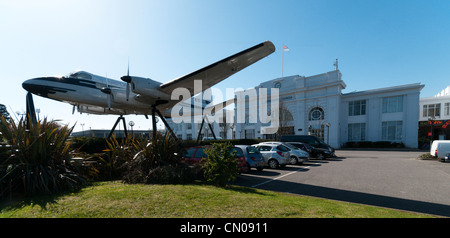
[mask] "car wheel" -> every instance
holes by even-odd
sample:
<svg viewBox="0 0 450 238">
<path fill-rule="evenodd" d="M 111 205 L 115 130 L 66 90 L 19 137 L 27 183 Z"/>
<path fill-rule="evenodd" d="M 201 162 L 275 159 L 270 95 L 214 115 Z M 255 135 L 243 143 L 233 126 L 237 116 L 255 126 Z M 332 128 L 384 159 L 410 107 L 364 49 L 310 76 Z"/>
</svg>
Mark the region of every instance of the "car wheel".
<svg viewBox="0 0 450 238">
<path fill-rule="evenodd" d="M 271 159 L 270 161 L 269 159 L 268 166 L 273 169 L 279 168 L 278 167 L 279 163 L 278 162 L 276 159 Z"/>
<path fill-rule="evenodd" d="M 250 172 L 251 168 L 250 164 L 248 163 L 246 163 L 247 169 L 245 172 Z"/>
<path fill-rule="evenodd" d="M 289 162 L 291 165 L 296 165 L 298 162 L 297 158 L 295 156 L 291 156 Z"/>
</svg>

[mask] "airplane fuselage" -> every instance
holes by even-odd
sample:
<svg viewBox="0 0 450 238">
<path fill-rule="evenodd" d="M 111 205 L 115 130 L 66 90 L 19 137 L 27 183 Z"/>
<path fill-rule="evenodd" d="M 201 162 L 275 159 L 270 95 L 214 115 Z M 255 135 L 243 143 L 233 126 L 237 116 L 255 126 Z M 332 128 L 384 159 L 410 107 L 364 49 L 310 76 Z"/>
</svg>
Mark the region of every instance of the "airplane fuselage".
<svg viewBox="0 0 450 238">
<path fill-rule="evenodd" d="M 118 114 L 122 115 L 131 114 L 147 114 L 151 113 L 151 105 L 155 103 L 151 101 L 143 102 L 139 101 L 139 94 L 131 92 L 128 99 L 126 97 L 126 91 L 127 83 L 96 75 L 83 71 L 76 71 L 68 76 L 58 77 L 44 77 L 29 79 L 22 84 L 23 88 L 32 93 L 40 96 L 69 103 L 77 106 L 78 111 L 97 114 Z M 158 92 L 153 95 L 159 94 L 161 100 L 171 96 L 158 91 L 158 88 L 161 83 L 149 79 L 139 78 L 141 81 L 146 82 L 146 90 L 151 93 L 151 90 Z M 154 102 L 158 99 L 156 96 Z"/>
</svg>

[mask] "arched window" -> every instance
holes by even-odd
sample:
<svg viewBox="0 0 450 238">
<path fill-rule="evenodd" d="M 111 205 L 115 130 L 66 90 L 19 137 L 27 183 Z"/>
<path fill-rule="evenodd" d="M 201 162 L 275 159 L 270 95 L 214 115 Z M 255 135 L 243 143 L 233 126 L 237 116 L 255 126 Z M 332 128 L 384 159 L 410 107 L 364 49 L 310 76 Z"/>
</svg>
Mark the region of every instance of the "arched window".
<svg viewBox="0 0 450 238">
<path fill-rule="evenodd" d="M 285 108 L 281 108 L 280 111 L 280 119 L 281 121 L 290 122 L 294 120 L 292 115 L 290 111 L 289 110 Z"/>
<path fill-rule="evenodd" d="M 324 113 L 323 109 L 319 107 L 314 107 L 316 108 L 311 109 L 309 113 L 309 120 L 311 121 L 324 120 Z"/>
</svg>

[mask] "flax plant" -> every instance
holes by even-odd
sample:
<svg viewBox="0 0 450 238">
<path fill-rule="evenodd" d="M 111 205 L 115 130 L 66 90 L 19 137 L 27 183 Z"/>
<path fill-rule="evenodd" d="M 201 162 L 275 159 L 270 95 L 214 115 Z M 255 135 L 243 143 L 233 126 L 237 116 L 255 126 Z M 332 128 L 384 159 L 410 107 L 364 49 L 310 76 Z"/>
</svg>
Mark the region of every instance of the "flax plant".
<svg viewBox="0 0 450 238">
<path fill-rule="evenodd" d="M 72 164 L 70 162 L 70 144 L 66 142 L 73 129 L 67 126 L 60 127 L 55 122 L 44 119 L 39 121 L 35 124 L 29 124 L 27 127 L 27 121 L 22 119 L 17 123 L 12 120 L 9 122 L 1 116 L 0 127 L 3 141 L 10 146 L 9 156 L 0 161 L 0 197 L 8 194 L 20 192 L 27 196 L 31 196 L 35 194 L 50 194 L 59 192 L 78 187 L 84 183 L 85 179 L 74 172 Z"/>
</svg>

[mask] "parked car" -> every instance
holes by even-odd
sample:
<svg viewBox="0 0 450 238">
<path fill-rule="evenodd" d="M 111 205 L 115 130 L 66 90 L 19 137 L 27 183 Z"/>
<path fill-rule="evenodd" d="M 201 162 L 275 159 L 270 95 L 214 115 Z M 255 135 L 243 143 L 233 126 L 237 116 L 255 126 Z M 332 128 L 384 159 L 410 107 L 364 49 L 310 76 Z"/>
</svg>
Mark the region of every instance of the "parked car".
<svg viewBox="0 0 450 238">
<path fill-rule="evenodd" d="M 286 142 L 289 144 L 306 151 L 309 153 L 310 157 L 310 158 L 325 159 L 328 155 L 329 157 L 329 151 L 327 150 L 322 149 L 318 149 L 306 143 L 298 142 Z"/>
<path fill-rule="evenodd" d="M 281 136 L 281 142 L 299 142 L 306 143 L 312 146 L 318 150 L 321 150 L 323 153 L 319 153 L 319 157 L 322 154 L 326 157 L 325 158 L 335 157 L 335 149 L 324 142 L 317 137 L 316 136 L 306 135 L 285 135 Z"/>
<path fill-rule="evenodd" d="M 264 159 L 265 165 L 269 167 L 274 169 L 279 167 L 283 167 L 287 165 L 289 163 L 290 157 L 289 149 L 286 147 L 282 145 L 266 144 L 255 144 L 257 145 L 252 145 L 257 148 L 262 155 Z"/>
<path fill-rule="evenodd" d="M 249 145 L 235 145 L 235 149 L 237 150 L 237 153 L 241 153 L 244 155 L 246 163 L 248 170 L 246 171 L 251 171 L 251 168 L 255 168 L 259 171 L 262 171 L 265 165 L 263 156 L 262 155 L 257 148 L 254 147 Z"/>
<path fill-rule="evenodd" d="M 300 149 L 299 148 L 294 146 L 287 143 L 272 141 L 268 141 L 270 142 L 263 142 L 259 144 L 269 144 L 282 145 L 289 149 L 290 155 L 290 164 L 292 165 L 301 164 L 308 161 L 310 156 L 308 152 Z"/>
<path fill-rule="evenodd" d="M 209 147 L 207 146 L 194 146 L 196 147 L 191 147 L 187 149 L 181 160 L 183 162 L 188 164 L 193 165 L 201 163 L 202 159 L 207 159 L 207 154 L 205 153 L 205 149 Z M 247 167 L 244 155 L 242 153 L 238 153 L 237 149 L 239 149 L 240 148 L 233 147 L 232 151 L 236 150 L 237 151 L 236 156 L 237 161 L 238 159 L 239 172 L 247 172 Z"/>
<path fill-rule="evenodd" d="M 434 142 L 433 140 L 430 150 L 430 154 L 435 157 L 443 160 L 446 154 L 450 153 L 450 140 L 435 140 Z"/>
<path fill-rule="evenodd" d="M 450 153 L 446 154 L 443 160 L 443 162 L 450 162 Z"/>
<path fill-rule="evenodd" d="M 221 137 L 215 137 L 217 138 L 211 137 L 205 137 L 201 140 L 205 141 L 210 140 L 223 140 L 223 138 Z"/>
</svg>

